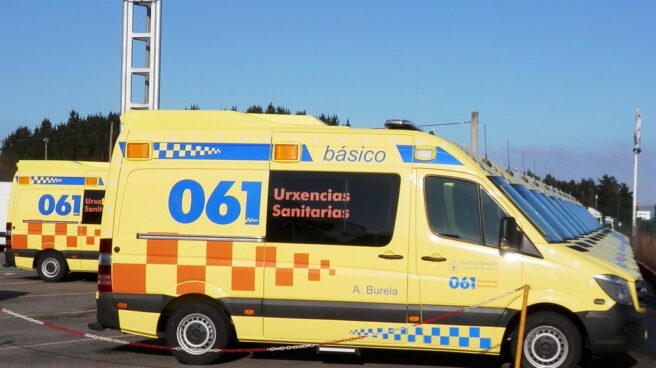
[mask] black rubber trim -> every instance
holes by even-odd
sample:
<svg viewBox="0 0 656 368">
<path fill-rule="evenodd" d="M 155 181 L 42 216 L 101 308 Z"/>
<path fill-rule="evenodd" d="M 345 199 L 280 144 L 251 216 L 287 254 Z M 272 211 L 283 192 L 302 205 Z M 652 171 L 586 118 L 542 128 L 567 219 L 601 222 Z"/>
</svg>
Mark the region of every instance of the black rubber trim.
<svg viewBox="0 0 656 368">
<path fill-rule="evenodd" d="M 342 320 L 377 322 L 406 323 L 407 305 L 401 304 L 366 303 L 350 302 L 317 301 L 297 300 L 277 300 L 265 299 L 263 302 L 263 315 L 267 317 L 288 318 Z"/>
<path fill-rule="evenodd" d="M 617 304 L 607 311 L 581 312 L 577 313 L 587 330 L 588 344 L 592 353 L 601 355 L 613 354 L 627 351 L 642 345 L 645 341 L 645 334 L 646 328 L 644 322 L 647 316 L 639 313 L 631 306 Z"/>
<path fill-rule="evenodd" d="M 13 249 L 6 249 L 6 253 L 10 253 L 14 256 L 23 257 L 30 257 L 34 258 L 40 250 L 32 249 L 17 249 L 11 248 Z"/>
<path fill-rule="evenodd" d="M 263 315 L 263 300 L 255 298 L 223 298 L 218 300 L 218 302 L 224 304 L 227 310 L 230 315 L 243 316 L 252 316 L 254 317 Z M 244 311 L 248 309 L 254 312 L 251 314 L 245 314 Z"/>
<path fill-rule="evenodd" d="M 111 298 L 112 306 L 116 308 L 118 303 L 124 303 L 128 305 L 125 310 L 145 312 L 160 313 L 168 303 L 174 299 L 173 297 L 165 295 L 155 294 L 134 294 L 112 293 Z"/>
<path fill-rule="evenodd" d="M 492 327 L 501 326 L 505 327 L 517 311 L 513 310 L 507 310 L 500 308 L 478 308 L 460 313 L 457 312 L 463 309 L 461 307 L 439 306 L 423 306 L 422 321 L 428 324 L 444 324 L 482 326 L 488 326 Z"/>
<path fill-rule="evenodd" d="M 5 260 L 3 266 L 6 267 L 16 267 L 14 254 L 14 250 L 10 248 L 5 248 L 4 253 L 5 251 Z"/>
<path fill-rule="evenodd" d="M 96 299 L 97 313 L 96 317 L 97 321 L 89 324 L 88 327 L 94 330 L 100 330 L 105 328 L 116 329 L 120 329 L 118 310 L 113 302 L 112 293 L 100 293 L 98 298 Z"/>
<path fill-rule="evenodd" d="M 442 306 L 426 306 L 398 304 L 323 301 L 295 300 L 264 299 L 252 298 L 223 298 L 216 301 L 226 306 L 229 315 L 242 316 L 305 319 L 340 320 L 395 323 L 407 323 L 408 315 L 419 316 L 427 323 L 442 323 L 478 326 L 505 326 L 517 311 L 498 308 L 481 308 L 460 313 L 456 313 L 462 307 Z M 100 317 L 101 299 L 110 305 L 103 305 L 105 309 L 102 313 L 118 313 L 117 303 L 126 303 L 124 310 L 160 313 L 173 298 L 164 295 L 102 293 L 98 303 Z M 249 309 L 249 314 L 244 313 Z"/>
<path fill-rule="evenodd" d="M 65 257 L 67 259 L 73 259 L 94 260 L 98 260 L 99 256 L 99 252 L 97 251 L 72 251 L 66 250 L 61 252 Z"/>
</svg>

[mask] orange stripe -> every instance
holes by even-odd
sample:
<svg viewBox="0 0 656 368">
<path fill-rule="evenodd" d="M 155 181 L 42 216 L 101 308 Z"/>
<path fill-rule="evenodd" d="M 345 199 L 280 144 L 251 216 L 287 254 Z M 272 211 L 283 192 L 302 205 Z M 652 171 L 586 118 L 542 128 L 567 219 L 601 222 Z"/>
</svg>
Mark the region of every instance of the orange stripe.
<svg viewBox="0 0 656 368">
<path fill-rule="evenodd" d="M 308 268 L 309 262 L 309 254 L 307 253 L 295 253 L 294 256 L 294 267 L 297 268 Z"/>
<path fill-rule="evenodd" d="M 58 223 L 56 224 L 55 225 L 55 235 L 66 235 L 67 233 L 67 224 L 62 224 Z"/>
<path fill-rule="evenodd" d="M 276 286 L 293 286 L 293 269 L 291 268 L 277 268 L 276 271 Z"/>
<path fill-rule="evenodd" d="M 147 264 L 177 264 L 178 246 L 178 240 L 163 240 L 147 239 Z"/>
<path fill-rule="evenodd" d="M 77 247 L 77 236 L 67 236 L 67 247 Z"/>
<path fill-rule="evenodd" d="M 205 266 L 177 265 L 177 294 L 183 294 L 196 293 L 205 294 L 205 286 L 204 282 L 206 279 Z"/>
<path fill-rule="evenodd" d="M 233 243 L 231 242 L 207 241 L 206 259 L 207 265 L 218 266 L 232 266 L 232 261 Z"/>
<path fill-rule="evenodd" d="M 311 281 L 320 281 L 320 269 L 309 269 L 308 272 L 308 280 Z"/>
<path fill-rule="evenodd" d="M 27 249 L 27 235 L 21 234 L 15 234 L 13 235 L 12 236 L 12 248 L 17 249 Z"/>
<path fill-rule="evenodd" d="M 277 247 L 267 246 L 265 249 L 265 267 L 276 267 L 277 258 Z"/>
<path fill-rule="evenodd" d="M 264 267 L 265 263 L 265 253 L 266 247 L 264 246 L 257 246 L 256 249 L 256 267 Z"/>
<path fill-rule="evenodd" d="M 245 291 L 255 291 L 255 267 L 232 267 L 232 290 Z"/>
<path fill-rule="evenodd" d="M 28 234 L 33 235 L 40 235 L 42 232 L 42 224 L 40 223 L 28 223 Z"/>
<path fill-rule="evenodd" d="M 134 293 L 146 293 L 146 264 L 117 264 L 113 264 L 112 281 L 113 292 Z"/>
<path fill-rule="evenodd" d="M 41 246 L 42 249 L 47 249 L 54 248 L 54 236 L 52 235 L 42 235 L 42 239 Z"/>
<path fill-rule="evenodd" d="M 177 286 L 176 291 L 178 295 L 189 294 L 205 294 L 205 283 L 201 282 L 187 282 L 183 284 L 180 284 Z"/>
</svg>

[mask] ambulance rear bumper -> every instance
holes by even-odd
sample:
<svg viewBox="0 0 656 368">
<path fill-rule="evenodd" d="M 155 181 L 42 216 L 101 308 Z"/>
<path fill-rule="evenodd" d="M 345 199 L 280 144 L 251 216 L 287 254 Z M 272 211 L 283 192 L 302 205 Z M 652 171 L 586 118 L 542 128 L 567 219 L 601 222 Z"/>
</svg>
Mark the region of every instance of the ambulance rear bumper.
<svg viewBox="0 0 656 368">
<path fill-rule="evenodd" d="M 113 301 L 112 293 L 100 293 L 96 301 L 97 307 L 97 321 L 89 324 L 88 326 L 90 330 L 100 331 L 104 329 L 119 329 L 119 318 L 118 309 Z"/>
<path fill-rule="evenodd" d="M 15 260 L 15 255 L 16 251 L 13 249 L 5 249 L 5 261 L 3 265 L 5 267 L 16 267 Z"/>
<path fill-rule="evenodd" d="M 169 296 L 163 295 L 129 294 L 123 293 L 101 292 L 96 300 L 97 308 L 97 326 L 95 323 L 89 324 L 89 328 L 97 330 L 100 329 L 121 329 L 120 325 L 119 310 L 118 305 L 123 305 L 121 310 L 128 311 L 134 311 L 154 313 L 161 313 L 165 307 L 173 298 Z"/>
</svg>

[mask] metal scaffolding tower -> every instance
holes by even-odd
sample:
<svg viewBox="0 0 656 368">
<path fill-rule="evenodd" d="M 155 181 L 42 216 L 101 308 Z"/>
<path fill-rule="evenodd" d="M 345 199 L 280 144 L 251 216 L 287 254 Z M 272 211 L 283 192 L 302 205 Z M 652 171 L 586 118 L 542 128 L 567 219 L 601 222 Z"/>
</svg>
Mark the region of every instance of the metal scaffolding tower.
<svg viewBox="0 0 656 368">
<path fill-rule="evenodd" d="M 159 90 L 161 26 L 161 0 L 124 0 L 123 9 L 123 31 L 121 113 L 131 109 L 152 110 L 159 110 Z M 137 60 L 142 54 L 146 58 L 140 62 Z M 143 97 L 139 91 L 139 87 L 143 87 Z"/>
</svg>

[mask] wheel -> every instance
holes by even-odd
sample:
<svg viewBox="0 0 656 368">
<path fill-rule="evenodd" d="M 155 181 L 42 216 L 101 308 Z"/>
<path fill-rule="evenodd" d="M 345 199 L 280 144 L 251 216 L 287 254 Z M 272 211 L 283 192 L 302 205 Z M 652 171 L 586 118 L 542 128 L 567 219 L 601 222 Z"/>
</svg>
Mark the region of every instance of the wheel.
<svg viewBox="0 0 656 368">
<path fill-rule="evenodd" d="M 230 340 L 232 334 L 225 314 L 210 304 L 195 302 L 184 305 L 173 312 L 166 323 L 166 336 L 168 345 L 174 347 L 173 354 L 182 364 L 210 364 L 216 362 L 223 354 L 216 349 L 225 348 Z"/>
<path fill-rule="evenodd" d="M 37 264 L 37 274 L 44 282 L 59 282 L 64 278 L 68 270 L 68 266 L 65 259 L 61 254 L 54 252 L 47 252 L 39 257 Z"/>
<path fill-rule="evenodd" d="M 522 367 L 545 368 L 573 368 L 577 367 L 583 351 L 581 336 L 577 328 L 569 319 L 555 312 L 538 312 L 528 316 L 525 328 L 525 334 L 523 346 Z M 516 351 L 517 338 L 514 338 L 512 347 L 513 359 Z M 513 336 L 518 336 L 518 327 L 516 327 Z"/>
</svg>

